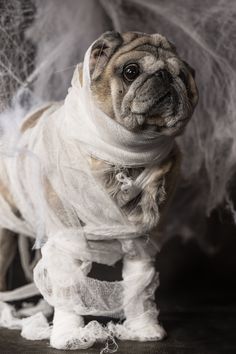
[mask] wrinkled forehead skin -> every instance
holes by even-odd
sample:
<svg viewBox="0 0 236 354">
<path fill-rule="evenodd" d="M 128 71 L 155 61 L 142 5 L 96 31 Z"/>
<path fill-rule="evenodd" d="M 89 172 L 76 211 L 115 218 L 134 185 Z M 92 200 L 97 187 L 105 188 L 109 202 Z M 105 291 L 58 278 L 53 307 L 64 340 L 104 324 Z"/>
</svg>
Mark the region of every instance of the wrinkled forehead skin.
<svg viewBox="0 0 236 354">
<path fill-rule="evenodd" d="M 136 51 L 149 53 L 156 57 L 162 56 L 160 57 L 165 58 L 176 56 L 176 50 L 173 44 L 172 44 L 163 36 L 159 34 L 147 34 L 136 32 L 128 32 L 121 34 L 117 32 L 106 32 L 94 43 L 91 50 L 90 65 L 91 80 L 97 80 L 106 72 L 112 74 L 112 65 L 114 64 L 119 65 L 119 57 L 120 57 L 127 62 L 130 55 L 134 59 L 133 52 Z M 139 59 L 138 52 L 137 54 L 137 59 Z"/>
</svg>

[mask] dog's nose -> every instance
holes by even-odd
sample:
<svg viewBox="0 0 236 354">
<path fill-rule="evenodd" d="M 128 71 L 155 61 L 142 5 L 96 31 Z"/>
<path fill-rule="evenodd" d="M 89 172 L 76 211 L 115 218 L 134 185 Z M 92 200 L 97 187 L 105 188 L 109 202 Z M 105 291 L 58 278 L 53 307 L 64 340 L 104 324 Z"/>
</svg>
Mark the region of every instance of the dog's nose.
<svg viewBox="0 0 236 354">
<path fill-rule="evenodd" d="M 157 78 L 166 83 L 170 83 L 172 81 L 172 77 L 170 73 L 165 69 L 162 69 L 158 70 L 155 74 L 156 78 Z"/>
</svg>

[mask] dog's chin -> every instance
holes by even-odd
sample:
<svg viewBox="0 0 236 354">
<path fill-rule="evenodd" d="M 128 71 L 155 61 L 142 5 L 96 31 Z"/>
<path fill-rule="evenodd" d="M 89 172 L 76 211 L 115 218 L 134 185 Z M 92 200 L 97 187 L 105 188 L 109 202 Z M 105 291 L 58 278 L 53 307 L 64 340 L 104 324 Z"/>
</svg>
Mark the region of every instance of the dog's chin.
<svg viewBox="0 0 236 354">
<path fill-rule="evenodd" d="M 184 112 L 182 110 L 178 110 L 174 112 L 170 113 L 172 114 L 167 114 L 171 112 L 169 112 L 166 114 L 148 117 L 145 119 L 146 126 L 153 125 L 157 125 L 160 130 L 167 128 L 173 128 L 182 126 L 187 124 L 191 115 L 190 113 L 192 112 L 188 111 Z"/>
<path fill-rule="evenodd" d="M 168 117 L 159 117 L 161 116 L 147 118 L 145 115 L 130 114 L 130 115 L 123 118 L 120 122 L 126 129 L 132 132 L 141 132 L 146 131 L 153 132 L 157 132 L 167 136 L 177 136 L 183 132 L 190 118 L 180 118 L 178 119 L 174 116 Z"/>
<path fill-rule="evenodd" d="M 126 129 L 133 132 L 148 131 L 157 132 L 161 133 L 165 135 L 173 136 L 182 133 L 185 127 L 189 120 L 189 116 L 191 116 L 191 109 L 190 105 L 186 103 L 185 106 L 188 107 L 188 110 L 182 112 L 182 105 L 180 105 L 180 98 L 177 94 L 175 95 L 166 95 L 161 101 L 159 100 L 157 104 L 153 98 L 153 103 L 151 106 L 149 100 L 147 100 L 147 104 L 145 108 L 143 103 L 139 113 L 136 106 L 136 110 L 133 110 L 133 105 L 128 109 L 126 109 L 126 114 L 122 113 L 116 117 L 119 123 L 123 125 Z"/>
<path fill-rule="evenodd" d="M 168 93 L 159 99 L 155 99 L 155 97 L 152 97 L 152 102 L 151 106 L 149 98 L 145 101 L 139 99 L 141 103 L 139 108 L 138 103 L 134 104 L 135 100 L 133 100 L 131 107 L 127 110 L 126 108 L 126 113 L 120 121 L 128 130 L 133 131 L 144 131 L 142 130 L 161 132 L 169 128 L 172 123 L 177 126 L 181 126 L 181 123 L 176 123 L 180 115 L 179 108 L 179 100 L 172 95 Z M 174 130 L 175 126 L 170 130 Z M 126 114 L 128 110 L 129 114 Z"/>
<path fill-rule="evenodd" d="M 148 122 L 143 125 L 142 128 L 143 131 L 147 131 L 158 132 L 162 134 L 162 135 L 171 136 L 175 136 L 181 134 L 184 130 L 188 121 L 188 119 L 183 119 L 185 120 L 180 120 L 175 123 L 172 125 L 164 124 L 162 125 L 150 123 L 150 125 Z"/>
</svg>

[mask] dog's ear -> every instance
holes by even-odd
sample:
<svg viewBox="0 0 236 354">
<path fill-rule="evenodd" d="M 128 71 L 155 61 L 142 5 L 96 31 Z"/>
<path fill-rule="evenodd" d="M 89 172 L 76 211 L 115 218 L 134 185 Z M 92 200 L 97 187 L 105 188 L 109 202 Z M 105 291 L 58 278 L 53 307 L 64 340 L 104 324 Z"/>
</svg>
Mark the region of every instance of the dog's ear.
<svg viewBox="0 0 236 354">
<path fill-rule="evenodd" d="M 91 50 L 90 59 L 90 74 L 91 80 L 97 80 L 101 75 L 104 69 L 112 56 L 115 52 L 121 45 L 123 41 L 122 37 L 119 32 L 110 31 L 104 33 L 93 45 Z"/>
</svg>

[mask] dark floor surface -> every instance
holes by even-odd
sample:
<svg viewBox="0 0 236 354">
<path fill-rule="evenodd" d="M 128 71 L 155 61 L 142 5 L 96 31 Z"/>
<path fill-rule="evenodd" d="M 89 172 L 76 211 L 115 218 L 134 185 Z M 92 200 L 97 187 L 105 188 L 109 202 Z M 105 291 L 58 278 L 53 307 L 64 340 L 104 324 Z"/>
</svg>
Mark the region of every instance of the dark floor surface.
<svg viewBox="0 0 236 354">
<path fill-rule="evenodd" d="M 157 293 L 157 302 L 160 309 L 160 320 L 169 335 L 164 341 L 143 343 L 137 342 L 118 342 L 119 347 L 117 353 L 130 354 L 236 354 L 236 259 L 235 254 L 236 244 L 235 229 L 230 236 L 227 236 L 223 229 L 222 233 L 224 242 L 219 252 L 211 256 L 204 254 L 198 246 L 192 243 L 185 245 L 178 240 L 173 240 L 167 244 L 157 258 L 157 268 L 160 272 L 161 285 Z M 21 337 L 19 331 L 0 329 L 0 354 L 24 353 L 49 354 L 74 353 L 70 351 L 61 351 L 50 348 L 48 341 L 27 341 Z M 105 274 L 107 280 L 120 277 L 120 271 L 119 266 L 107 270 L 101 267 L 94 270 L 94 275 L 103 278 Z M 19 285 L 19 265 L 15 264 L 9 276 L 12 287 Z M 90 354 L 99 354 L 104 345 L 97 344 L 92 348 L 86 350 L 74 351 L 75 353 Z"/>
<path fill-rule="evenodd" d="M 118 342 L 119 347 L 117 353 L 134 354 L 207 354 L 230 354 L 236 353 L 236 293 L 226 294 L 213 291 L 211 292 L 187 292 L 178 294 L 171 298 L 171 294 L 167 297 L 160 294 L 159 301 L 160 308 L 162 309 L 160 319 L 168 333 L 168 337 L 163 342 L 150 342 L 146 343 L 134 342 Z M 0 354 L 9 353 L 35 353 L 40 354 L 46 353 L 50 354 L 63 352 L 49 348 L 49 341 L 27 341 L 20 336 L 19 331 L 0 329 Z M 97 343 L 94 347 L 87 350 L 75 351 L 75 353 L 94 354 L 99 354 L 104 345 Z M 68 353 L 73 353 L 70 351 L 62 351 Z"/>
</svg>

